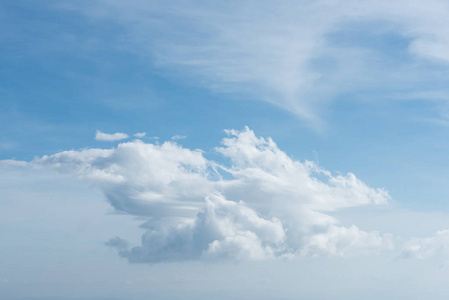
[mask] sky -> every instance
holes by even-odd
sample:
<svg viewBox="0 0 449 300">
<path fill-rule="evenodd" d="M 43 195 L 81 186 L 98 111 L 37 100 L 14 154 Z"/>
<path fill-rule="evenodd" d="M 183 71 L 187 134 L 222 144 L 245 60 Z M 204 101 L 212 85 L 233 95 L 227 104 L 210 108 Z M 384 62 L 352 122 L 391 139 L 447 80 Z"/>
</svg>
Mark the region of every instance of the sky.
<svg viewBox="0 0 449 300">
<path fill-rule="evenodd" d="M 107 0 L 51 1 L 4 0 L 0 4 L 0 264 L 0 297 L 9 300 L 273 299 L 445 299 L 449 291 L 449 150 L 449 2 L 441 0 L 419 1 L 323 1 L 176 1 Z"/>
</svg>

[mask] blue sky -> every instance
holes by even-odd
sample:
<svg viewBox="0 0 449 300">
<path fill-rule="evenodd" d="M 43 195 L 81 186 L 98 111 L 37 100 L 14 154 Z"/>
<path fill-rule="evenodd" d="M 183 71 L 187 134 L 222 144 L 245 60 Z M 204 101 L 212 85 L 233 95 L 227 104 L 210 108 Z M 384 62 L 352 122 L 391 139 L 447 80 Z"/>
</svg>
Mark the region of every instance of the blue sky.
<svg viewBox="0 0 449 300">
<path fill-rule="evenodd" d="M 252 297 L 290 299 L 360 299 L 360 293 L 368 293 L 372 299 L 422 299 L 421 290 L 432 291 L 432 298 L 442 299 L 447 292 L 447 260 L 449 256 L 448 186 L 449 64 L 448 5 L 443 1 L 311 1 L 247 1 L 211 2 L 207 1 L 88 1 L 3 1 L 0 5 L 0 106 L 1 239 L 7 244 L 0 252 L 7 259 L 0 264 L 0 293 L 6 299 L 145 299 L 149 294 L 159 299 L 204 299 L 219 296 L 227 285 L 232 299 Z M 325 282 L 337 282 L 324 292 L 321 287 Z M 116 132 L 128 137 L 113 140 Z"/>
</svg>

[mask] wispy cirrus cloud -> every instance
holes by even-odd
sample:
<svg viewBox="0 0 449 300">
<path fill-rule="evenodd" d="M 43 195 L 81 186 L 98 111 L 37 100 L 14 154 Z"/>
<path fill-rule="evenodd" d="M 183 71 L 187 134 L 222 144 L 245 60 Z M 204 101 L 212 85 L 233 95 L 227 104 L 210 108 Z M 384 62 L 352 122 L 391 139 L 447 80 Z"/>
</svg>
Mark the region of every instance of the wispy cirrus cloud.
<svg viewBox="0 0 449 300">
<path fill-rule="evenodd" d="M 377 100 L 384 95 L 416 92 L 449 93 L 442 83 L 448 79 L 449 41 L 447 32 L 449 16 L 447 1 L 433 0 L 429 2 L 405 1 L 276 1 L 229 1 L 212 5 L 205 1 L 186 2 L 182 1 L 116 1 L 96 1 L 73 8 L 93 19 L 116 23 L 124 30 L 116 37 L 121 40 L 120 49 L 151 60 L 164 74 L 226 93 L 239 93 L 258 100 L 269 102 L 293 113 L 316 126 L 321 123 L 319 109 L 329 101 L 355 94 L 362 98 L 370 98 L 375 94 Z"/>
<path fill-rule="evenodd" d="M 231 162 L 228 166 L 205 158 L 203 151 L 186 149 L 172 141 L 159 144 L 144 143 L 138 140 L 121 144 L 111 149 L 89 149 L 62 152 L 34 160 L 29 164 L 36 167 L 51 168 L 63 173 L 76 175 L 100 188 L 112 206 L 119 211 L 147 219 L 141 245 L 129 247 L 125 240 L 114 238 L 107 245 L 117 247 L 121 256 L 132 262 L 155 263 L 165 261 L 212 259 L 260 260 L 299 255 L 344 255 L 375 252 L 392 246 L 391 235 L 363 231 L 356 226 L 344 227 L 329 212 L 344 208 L 388 203 L 390 198 L 386 190 L 370 188 L 352 174 L 335 176 L 311 162 L 301 162 L 293 160 L 276 146 L 273 140 L 258 137 L 247 127 L 244 131 L 231 130 L 227 131 L 228 136 L 216 150 Z"/>
</svg>

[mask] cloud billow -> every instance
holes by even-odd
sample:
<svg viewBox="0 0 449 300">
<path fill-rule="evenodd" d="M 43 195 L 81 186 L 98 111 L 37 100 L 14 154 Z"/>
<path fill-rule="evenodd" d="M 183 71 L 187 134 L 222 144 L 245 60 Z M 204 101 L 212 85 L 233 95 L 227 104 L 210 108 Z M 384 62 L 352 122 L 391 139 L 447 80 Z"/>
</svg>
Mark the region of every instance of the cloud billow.
<svg viewBox="0 0 449 300">
<path fill-rule="evenodd" d="M 355 226 L 343 227 L 329 212 L 343 208 L 388 203 L 390 198 L 386 190 L 370 188 L 352 174 L 335 176 L 310 161 L 301 162 L 293 160 L 270 139 L 258 137 L 248 127 L 241 131 L 233 130 L 225 131 L 228 135 L 215 150 L 230 161 L 227 165 L 207 159 L 203 151 L 187 149 L 172 141 L 157 144 L 145 143 L 139 140 L 120 144 L 113 149 L 85 149 L 77 151 L 67 151 L 33 160 L 32 165 L 56 169 L 63 173 L 74 174 L 94 184 L 103 191 L 111 205 L 119 211 L 149 219 L 143 226 L 146 230 L 143 236 L 141 245 L 130 247 L 126 241 L 119 238 L 111 239 L 107 245 L 116 247 L 120 255 L 135 263 L 150 263 L 204 259 L 261 260 L 302 255 L 314 256 L 323 255 L 344 255 L 373 252 L 392 247 L 391 235 L 364 231 Z"/>
</svg>

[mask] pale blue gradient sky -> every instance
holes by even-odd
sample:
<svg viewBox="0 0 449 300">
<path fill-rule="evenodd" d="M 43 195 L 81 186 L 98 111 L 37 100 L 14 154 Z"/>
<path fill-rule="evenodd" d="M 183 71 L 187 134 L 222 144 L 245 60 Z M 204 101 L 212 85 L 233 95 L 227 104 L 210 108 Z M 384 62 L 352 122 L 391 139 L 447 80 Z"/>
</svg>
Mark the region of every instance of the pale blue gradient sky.
<svg viewBox="0 0 449 300">
<path fill-rule="evenodd" d="M 370 187 L 387 189 L 392 199 L 388 206 L 348 208 L 332 213 L 345 227 L 354 224 L 366 231 L 394 234 L 395 248 L 374 256 L 300 258 L 259 262 L 182 262 L 151 265 L 129 264 L 103 243 L 112 237 L 120 235 L 137 244 L 144 230 L 138 226 L 145 221 L 132 215 L 118 214 L 95 184 L 46 170 L 0 164 L 0 239 L 4 241 L 0 250 L 0 294 L 5 299 L 146 299 L 150 296 L 156 299 L 216 299 L 227 289 L 225 299 L 244 299 L 248 297 L 288 299 L 361 299 L 400 299 L 445 298 L 449 242 L 442 241 L 443 254 L 421 260 L 396 260 L 404 243 L 414 237 L 429 237 L 449 228 L 449 150 L 449 54 L 449 5 L 444 1 L 434 0 L 424 3 L 417 1 L 264 1 L 194 2 L 172 1 L 28 1 L 2 1 L 0 10 L 0 159 L 23 161 L 72 149 L 116 147 L 118 142 L 95 141 L 95 132 L 135 134 L 146 131 L 145 142 L 169 141 L 174 135 L 187 136 L 177 142 L 189 149 L 201 149 L 207 158 L 223 164 L 227 161 L 214 151 L 224 136 L 223 130 L 250 128 L 259 136 L 272 138 L 293 160 L 310 160 L 335 174 L 352 172 Z"/>
</svg>

